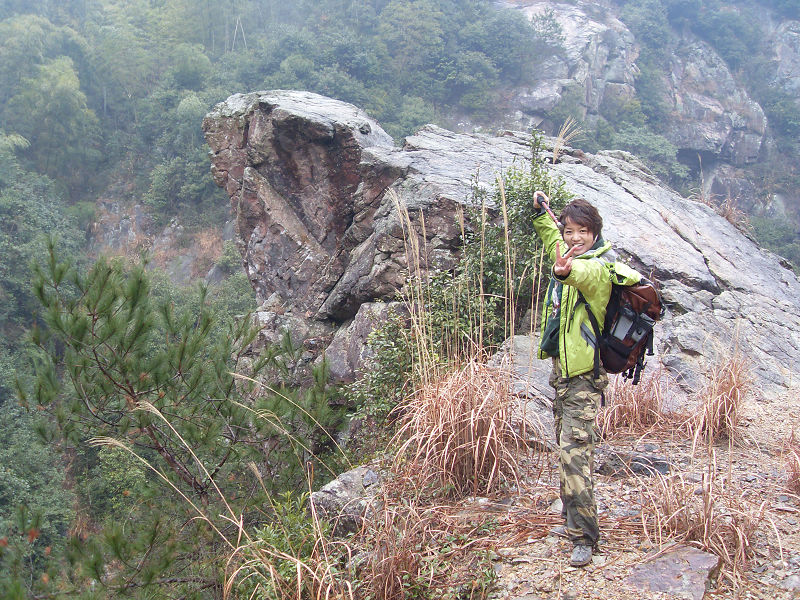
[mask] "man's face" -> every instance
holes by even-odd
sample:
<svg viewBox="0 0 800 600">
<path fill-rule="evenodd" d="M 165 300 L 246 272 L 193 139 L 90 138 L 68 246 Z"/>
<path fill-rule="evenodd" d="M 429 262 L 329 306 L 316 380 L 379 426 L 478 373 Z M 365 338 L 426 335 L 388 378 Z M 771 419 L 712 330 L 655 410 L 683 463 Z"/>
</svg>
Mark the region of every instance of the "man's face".
<svg viewBox="0 0 800 600">
<path fill-rule="evenodd" d="M 573 257 L 584 253 L 590 249 L 594 243 L 595 237 L 593 233 L 585 226 L 577 224 L 568 218 L 563 228 L 563 238 L 569 248 L 574 248 Z"/>
</svg>

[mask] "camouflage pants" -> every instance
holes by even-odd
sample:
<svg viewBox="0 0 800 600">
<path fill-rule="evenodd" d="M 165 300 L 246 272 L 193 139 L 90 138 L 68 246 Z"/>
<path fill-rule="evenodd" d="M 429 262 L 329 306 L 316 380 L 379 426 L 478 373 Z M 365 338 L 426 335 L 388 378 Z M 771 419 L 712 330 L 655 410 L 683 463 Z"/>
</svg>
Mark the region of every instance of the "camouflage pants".
<svg viewBox="0 0 800 600">
<path fill-rule="evenodd" d="M 594 449 L 596 441 L 595 422 L 603 391 L 608 386 L 608 377 L 602 368 L 599 378 L 595 380 L 591 372 L 569 378 L 563 378 L 558 360 L 554 359 L 553 371 L 549 382 L 556 392 L 553 408 L 557 441 L 560 449 L 559 466 L 560 494 L 563 505 L 562 514 L 565 518 L 569 537 L 576 544 L 595 545 L 599 537 L 597 510 L 593 487 Z"/>
</svg>

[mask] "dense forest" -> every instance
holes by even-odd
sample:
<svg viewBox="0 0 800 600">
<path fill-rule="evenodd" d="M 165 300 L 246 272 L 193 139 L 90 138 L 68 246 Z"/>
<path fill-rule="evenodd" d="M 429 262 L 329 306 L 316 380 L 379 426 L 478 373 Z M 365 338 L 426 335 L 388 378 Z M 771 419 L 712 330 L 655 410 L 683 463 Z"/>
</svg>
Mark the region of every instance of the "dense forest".
<svg viewBox="0 0 800 600">
<path fill-rule="evenodd" d="M 210 108 L 233 93 L 264 89 L 306 89 L 359 105 L 398 140 L 426 122 L 448 123 L 455 115 L 469 115 L 475 123 L 491 124 L 500 91 L 532 81 L 532 57 L 561 52 L 564 35 L 548 13 L 529 22 L 517 10 L 501 10 L 484 0 L 36 0 L 1 0 L 0 7 L 0 440 L 0 594 L 4 597 L 202 597 L 219 586 L 224 543 L 200 529 L 189 510 L 165 499 L 162 479 L 211 510 L 219 509 L 208 482 L 225 481 L 225 494 L 270 538 L 271 519 L 294 506 L 291 494 L 268 516 L 252 509 L 266 494 L 296 487 L 308 458 L 295 444 L 277 443 L 274 430 L 231 433 L 230 449 L 213 446 L 219 432 L 246 430 L 244 413 L 187 411 L 181 402 L 188 390 L 214 398 L 252 395 L 224 374 L 240 359 L 254 334 L 233 318 L 254 308 L 250 287 L 230 246 L 217 261 L 228 277 L 211 291 L 175 287 L 160 269 L 87 254 L 98 196 L 113 188 L 119 202 L 140 203 L 162 227 L 178 214 L 185 228 L 219 227 L 228 219 L 227 198 L 213 183 L 200 121 Z M 664 178 L 682 189 L 692 188 L 698 174 L 678 157 L 659 129 L 667 115 L 658 82 L 672 31 L 687 28 L 713 46 L 766 110 L 778 157 L 753 168 L 767 183 L 765 194 L 797 189 L 800 123 L 798 100 L 767 82 L 759 31 L 745 13 L 729 11 L 719 0 L 648 0 L 621 3 L 621 18 L 642 43 L 636 101 L 601 119 L 581 140 L 586 150 L 618 146 L 640 154 Z M 263 406 L 297 425 L 297 445 L 325 449 L 315 422 L 336 422 L 342 415 L 297 413 L 292 406 L 323 407 L 332 393 L 320 372 L 305 390 L 295 390 L 284 374 L 297 349 L 287 342 L 250 371 L 269 370 L 281 393 L 263 398 Z M 130 399 L 161 404 L 164 413 L 184 424 L 181 435 L 207 449 L 203 461 L 217 469 L 205 479 L 168 430 L 150 418 L 134 422 L 123 415 Z M 263 489 L 248 488 L 230 466 L 246 464 L 267 445 L 293 465 Z M 796 229 L 762 216 L 752 222 L 763 243 L 800 262 Z M 129 455 L 86 441 L 104 436 L 125 438 L 148 459 L 164 461 L 164 478 Z M 757 4 L 787 18 L 800 19 L 800 8 L 794 0 L 763 0 Z M 102 322 L 108 343 L 89 354 L 81 336 Z M 547 120 L 554 133 L 573 111 L 567 99 Z M 93 325 L 79 322 L 75 310 L 90 305 L 98 320 Z M 186 545 L 192 534 L 209 541 L 201 554 Z M 86 374 L 113 364 L 116 375 L 107 380 Z M 142 321 L 132 339 L 122 323 Z M 108 388 L 127 379 L 138 382 L 126 390 Z M 103 300 L 113 287 L 116 300 Z"/>
</svg>

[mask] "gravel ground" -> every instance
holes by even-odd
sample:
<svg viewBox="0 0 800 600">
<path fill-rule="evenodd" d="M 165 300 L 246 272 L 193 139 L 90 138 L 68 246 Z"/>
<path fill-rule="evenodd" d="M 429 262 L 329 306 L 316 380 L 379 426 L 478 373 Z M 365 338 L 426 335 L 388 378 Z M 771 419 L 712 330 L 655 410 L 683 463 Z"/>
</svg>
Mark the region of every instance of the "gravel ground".
<svg viewBox="0 0 800 600">
<path fill-rule="evenodd" d="M 688 490 L 687 501 L 702 506 L 703 490 L 710 478 L 715 525 L 733 524 L 746 533 L 749 544 L 747 563 L 734 578 L 729 564 L 722 567 L 722 574 L 710 582 L 707 596 L 722 599 L 745 598 L 767 599 L 800 598 L 800 498 L 786 489 L 787 475 L 783 452 L 791 431 L 800 431 L 800 402 L 796 393 L 788 393 L 780 399 L 752 401 L 745 405 L 742 435 L 731 449 L 726 442 L 714 447 L 711 453 L 704 447 L 693 452 L 690 438 L 675 429 L 632 437 L 617 436 L 603 442 L 598 451 L 598 464 L 612 451 L 645 452 L 667 458 L 673 467 L 670 476 L 681 482 L 681 489 Z M 624 582 L 632 568 L 678 541 L 679 536 L 668 532 L 659 539 L 655 533 L 645 535 L 641 508 L 666 498 L 658 478 L 630 475 L 618 476 L 596 474 L 596 489 L 602 534 L 601 547 L 590 566 L 580 569 L 569 567 L 570 543 L 549 533 L 549 529 L 561 521 L 551 504 L 558 498 L 556 454 L 550 453 L 529 458 L 519 495 L 498 502 L 478 501 L 471 511 L 493 511 L 504 535 L 494 549 L 494 566 L 499 583 L 493 597 L 525 600 L 616 599 L 675 598 L 680 596 L 637 590 Z"/>
</svg>

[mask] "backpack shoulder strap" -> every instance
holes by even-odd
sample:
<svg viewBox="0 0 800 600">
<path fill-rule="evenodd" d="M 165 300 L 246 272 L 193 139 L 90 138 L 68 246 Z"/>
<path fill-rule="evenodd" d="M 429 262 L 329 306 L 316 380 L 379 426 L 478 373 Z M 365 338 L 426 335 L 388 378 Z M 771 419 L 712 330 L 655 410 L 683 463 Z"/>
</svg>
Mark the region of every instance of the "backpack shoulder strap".
<svg viewBox="0 0 800 600">
<path fill-rule="evenodd" d="M 594 354 L 594 370 L 593 368 L 594 379 L 598 379 L 600 374 L 599 372 L 600 366 L 600 352 L 601 336 L 602 332 L 598 322 L 588 302 L 580 291 L 578 291 L 578 297 L 576 305 L 582 303 L 585 305 L 587 315 L 591 324 L 595 335 Z"/>
</svg>

